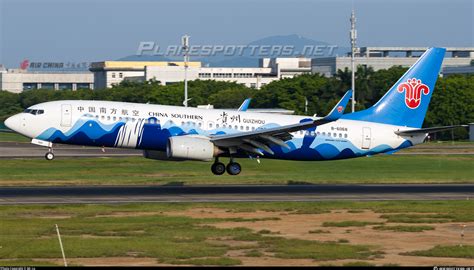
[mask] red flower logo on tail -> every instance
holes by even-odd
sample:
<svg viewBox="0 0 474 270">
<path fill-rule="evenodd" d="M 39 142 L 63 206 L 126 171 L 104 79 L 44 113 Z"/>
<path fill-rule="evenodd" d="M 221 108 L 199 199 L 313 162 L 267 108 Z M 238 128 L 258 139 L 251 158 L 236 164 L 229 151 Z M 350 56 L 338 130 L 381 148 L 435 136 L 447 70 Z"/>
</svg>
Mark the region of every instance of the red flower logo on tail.
<svg viewBox="0 0 474 270">
<path fill-rule="evenodd" d="M 421 80 L 414 78 L 410 79 L 408 79 L 407 82 L 404 82 L 398 85 L 397 89 L 399 93 L 401 93 L 405 92 L 405 103 L 407 107 L 411 109 L 415 109 L 420 105 L 422 93 L 425 95 L 428 95 L 430 91 L 429 87 L 421 82 Z"/>
</svg>

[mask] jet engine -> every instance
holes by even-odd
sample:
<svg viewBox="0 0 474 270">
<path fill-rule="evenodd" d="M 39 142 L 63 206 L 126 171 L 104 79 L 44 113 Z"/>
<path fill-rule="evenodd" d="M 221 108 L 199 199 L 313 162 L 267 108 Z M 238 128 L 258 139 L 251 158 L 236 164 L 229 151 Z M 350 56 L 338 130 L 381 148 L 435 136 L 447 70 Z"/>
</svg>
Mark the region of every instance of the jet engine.
<svg viewBox="0 0 474 270">
<path fill-rule="evenodd" d="M 207 137 L 193 136 L 176 136 L 168 138 L 167 151 L 167 158 L 187 159 L 207 161 L 212 159 L 218 155 L 223 152 L 223 151 L 213 144 Z"/>
</svg>

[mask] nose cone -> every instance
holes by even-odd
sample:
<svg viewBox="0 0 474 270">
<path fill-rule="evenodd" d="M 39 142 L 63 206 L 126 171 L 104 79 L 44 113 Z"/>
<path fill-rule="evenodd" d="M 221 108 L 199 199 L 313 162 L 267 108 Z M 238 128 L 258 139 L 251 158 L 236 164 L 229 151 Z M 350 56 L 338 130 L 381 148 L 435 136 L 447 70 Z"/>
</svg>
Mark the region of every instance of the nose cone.
<svg viewBox="0 0 474 270">
<path fill-rule="evenodd" d="M 6 119 L 4 123 L 8 128 L 14 131 L 19 132 L 19 129 L 21 124 L 20 120 L 20 116 L 17 114 Z"/>
</svg>

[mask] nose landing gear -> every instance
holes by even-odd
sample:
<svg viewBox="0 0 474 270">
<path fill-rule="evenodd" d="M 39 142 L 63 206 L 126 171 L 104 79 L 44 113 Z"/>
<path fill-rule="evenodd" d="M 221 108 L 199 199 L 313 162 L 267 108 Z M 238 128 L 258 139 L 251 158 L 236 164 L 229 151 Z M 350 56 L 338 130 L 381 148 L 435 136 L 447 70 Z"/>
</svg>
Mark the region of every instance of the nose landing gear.
<svg viewBox="0 0 474 270">
<path fill-rule="evenodd" d="M 45 154 L 45 159 L 48 160 L 53 160 L 55 156 L 52 149 L 53 148 L 49 148 L 48 152 Z"/>
<path fill-rule="evenodd" d="M 233 161 L 232 157 L 230 161 L 226 166 L 216 158 L 215 161 L 211 167 L 211 171 L 216 175 L 221 175 L 225 173 L 227 171 L 228 174 L 233 175 L 238 175 L 241 171 L 241 165 L 238 163 Z"/>
</svg>

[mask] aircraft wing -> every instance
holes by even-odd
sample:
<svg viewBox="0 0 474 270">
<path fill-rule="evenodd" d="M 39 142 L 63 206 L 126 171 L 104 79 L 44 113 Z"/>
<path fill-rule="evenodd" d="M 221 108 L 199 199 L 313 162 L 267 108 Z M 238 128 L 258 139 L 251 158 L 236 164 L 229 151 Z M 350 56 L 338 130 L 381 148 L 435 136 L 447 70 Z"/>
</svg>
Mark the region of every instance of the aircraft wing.
<svg viewBox="0 0 474 270">
<path fill-rule="evenodd" d="M 251 98 L 247 98 L 247 100 L 246 98 L 238 109 L 238 111 L 247 111 L 247 110 L 252 99 Z"/>
<path fill-rule="evenodd" d="M 284 142 L 292 138 L 291 132 L 294 132 L 304 130 L 338 120 L 343 114 L 352 94 L 352 90 L 348 90 L 342 98 L 334 107 L 329 114 L 322 118 L 299 123 L 272 128 L 264 129 L 266 128 L 258 129 L 252 131 L 233 134 L 228 134 L 211 136 L 211 141 L 218 146 L 228 148 L 235 147 L 251 153 L 262 155 L 264 154 L 258 149 L 261 149 L 273 155 L 273 152 L 268 145 L 277 145 L 288 148 L 288 145 Z"/>
<path fill-rule="evenodd" d="M 453 125 L 451 126 L 444 126 L 438 127 L 424 128 L 407 130 L 399 131 L 395 131 L 395 134 L 402 136 L 410 136 L 424 134 L 430 133 L 434 133 L 447 130 L 463 127 L 468 127 L 468 125 Z"/>
</svg>

